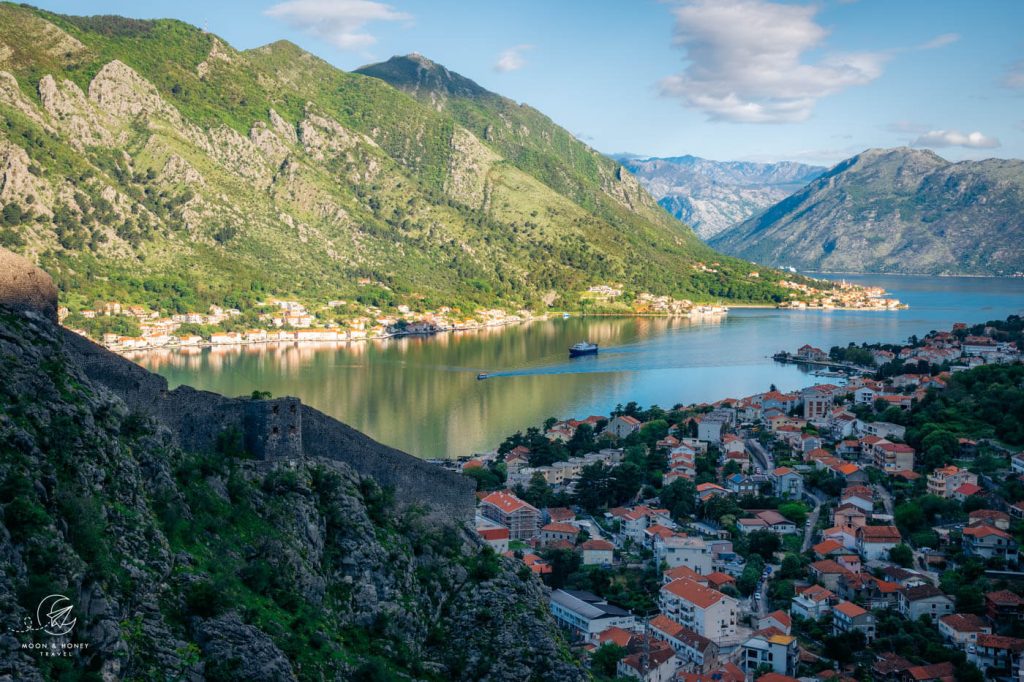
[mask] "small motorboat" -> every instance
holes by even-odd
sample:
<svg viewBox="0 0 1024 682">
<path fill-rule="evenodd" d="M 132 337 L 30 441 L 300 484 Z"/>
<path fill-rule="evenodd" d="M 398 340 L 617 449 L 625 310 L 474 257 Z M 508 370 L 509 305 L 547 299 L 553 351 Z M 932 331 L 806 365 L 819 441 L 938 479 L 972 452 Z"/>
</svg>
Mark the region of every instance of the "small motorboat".
<svg viewBox="0 0 1024 682">
<path fill-rule="evenodd" d="M 488 378 L 489 377 L 488 373 L 484 372 L 482 372 L 477 375 L 477 380 L 484 380 Z"/>
<path fill-rule="evenodd" d="M 563 312 L 562 317 L 564 319 L 568 319 L 570 318 L 570 314 L 567 312 Z"/>
<path fill-rule="evenodd" d="M 597 354 L 600 347 L 596 344 L 584 341 L 575 344 L 569 348 L 569 356 L 574 357 Z"/>
</svg>

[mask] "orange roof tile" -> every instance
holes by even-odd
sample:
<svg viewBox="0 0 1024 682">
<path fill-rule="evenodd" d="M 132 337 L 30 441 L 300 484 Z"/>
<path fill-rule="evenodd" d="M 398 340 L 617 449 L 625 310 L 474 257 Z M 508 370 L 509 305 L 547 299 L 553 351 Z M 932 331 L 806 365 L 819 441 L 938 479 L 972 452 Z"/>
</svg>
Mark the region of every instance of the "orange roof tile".
<svg viewBox="0 0 1024 682">
<path fill-rule="evenodd" d="M 865 614 L 868 612 L 861 607 L 851 602 L 843 601 L 833 607 L 835 611 L 837 611 L 845 615 L 850 618 L 855 618 Z"/>
<path fill-rule="evenodd" d="M 662 587 L 662 591 L 667 591 L 701 608 L 707 608 L 726 598 L 726 595 L 711 588 L 706 587 L 692 580 L 685 578 L 680 578 Z"/>
</svg>

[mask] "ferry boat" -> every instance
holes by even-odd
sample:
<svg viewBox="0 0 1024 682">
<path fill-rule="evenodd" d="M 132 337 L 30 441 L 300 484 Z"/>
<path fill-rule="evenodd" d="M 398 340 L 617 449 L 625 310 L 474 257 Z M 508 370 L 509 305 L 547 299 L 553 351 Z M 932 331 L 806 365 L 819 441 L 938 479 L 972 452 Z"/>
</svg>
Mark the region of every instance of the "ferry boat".
<svg viewBox="0 0 1024 682">
<path fill-rule="evenodd" d="M 579 342 L 569 348 L 569 356 L 572 357 L 587 355 L 597 354 L 599 349 L 599 345 L 589 342 Z"/>
</svg>

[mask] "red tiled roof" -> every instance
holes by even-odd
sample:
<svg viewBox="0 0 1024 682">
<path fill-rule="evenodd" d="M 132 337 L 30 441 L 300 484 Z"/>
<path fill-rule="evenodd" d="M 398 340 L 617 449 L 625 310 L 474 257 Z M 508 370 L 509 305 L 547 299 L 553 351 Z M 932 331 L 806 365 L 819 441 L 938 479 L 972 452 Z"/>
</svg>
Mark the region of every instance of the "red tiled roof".
<svg viewBox="0 0 1024 682">
<path fill-rule="evenodd" d="M 1001 538 L 1008 539 L 1012 537 L 1006 532 L 991 526 L 984 525 L 968 526 L 962 530 L 962 534 L 965 535 L 980 538 L 986 537 L 994 535 Z"/>
<path fill-rule="evenodd" d="M 980 647 L 985 647 L 1010 650 L 1016 652 L 1024 651 L 1024 639 L 990 634 L 979 634 L 977 638 L 977 645 Z"/>
<path fill-rule="evenodd" d="M 541 528 L 542 532 L 562 533 L 566 533 L 575 535 L 579 533 L 579 529 L 577 527 L 564 523 L 549 523 Z"/>
<path fill-rule="evenodd" d="M 949 680 L 952 682 L 955 678 L 955 670 L 953 662 L 945 662 L 928 665 L 911 667 L 906 671 L 909 676 L 917 682 L 924 682 L 932 680 Z"/>
<path fill-rule="evenodd" d="M 833 609 L 845 615 L 850 618 L 855 618 L 867 613 L 867 611 L 861 607 L 849 601 L 843 601 L 836 605 Z"/>
<path fill-rule="evenodd" d="M 982 490 L 982 488 L 975 484 L 968 483 L 964 483 L 958 488 L 954 492 L 961 495 L 968 496 L 976 494 Z"/>
<path fill-rule="evenodd" d="M 947 626 L 956 631 L 961 633 L 982 632 L 989 627 L 984 619 L 974 614 L 950 614 L 941 617 L 940 621 Z"/>
<path fill-rule="evenodd" d="M 844 548 L 844 544 L 832 539 L 828 539 L 813 546 L 812 548 L 814 552 L 823 556 Z"/>
<path fill-rule="evenodd" d="M 610 542 L 599 539 L 593 539 L 585 542 L 581 545 L 581 549 L 585 551 L 589 550 L 594 551 L 609 551 L 614 550 L 614 545 Z"/>
<path fill-rule="evenodd" d="M 777 610 L 767 615 L 772 618 L 777 622 L 781 624 L 787 628 L 790 628 L 792 624 L 792 621 L 789 615 L 783 611 Z"/>
<path fill-rule="evenodd" d="M 829 574 L 841 574 L 850 573 L 847 569 L 841 566 L 836 561 L 829 559 L 827 559 L 811 563 L 810 567 L 818 573 Z"/>
<path fill-rule="evenodd" d="M 902 538 L 898 529 L 894 526 L 862 526 L 857 532 L 859 537 L 862 537 L 865 542 L 899 542 Z"/>
<path fill-rule="evenodd" d="M 719 591 L 704 586 L 692 580 L 685 578 L 680 578 L 660 588 L 701 608 L 707 608 L 727 597 Z"/>
<path fill-rule="evenodd" d="M 609 642 L 624 648 L 628 647 L 631 640 L 635 635 L 631 632 L 616 626 L 612 626 L 599 634 L 597 640 L 599 645 L 604 644 Z"/>
<path fill-rule="evenodd" d="M 662 574 L 668 578 L 670 582 L 681 578 L 685 578 L 700 583 L 707 582 L 707 578 L 698 573 L 688 566 L 681 565 L 667 570 Z"/>
<path fill-rule="evenodd" d="M 505 491 L 496 491 L 485 497 L 481 502 L 484 504 L 490 504 L 495 506 L 505 513 L 511 513 L 523 509 L 536 511 L 538 510 L 514 495 Z"/>
<path fill-rule="evenodd" d="M 1019 606 L 1024 605 L 1024 598 L 1008 590 L 1002 590 L 991 592 L 986 594 L 986 600 L 992 601 L 994 604 L 1002 606 Z"/>
<path fill-rule="evenodd" d="M 485 540 L 491 540 L 510 539 L 510 531 L 506 528 L 484 528 L 482 529 L 477 529 L 477 533 Z"/>
</svg>

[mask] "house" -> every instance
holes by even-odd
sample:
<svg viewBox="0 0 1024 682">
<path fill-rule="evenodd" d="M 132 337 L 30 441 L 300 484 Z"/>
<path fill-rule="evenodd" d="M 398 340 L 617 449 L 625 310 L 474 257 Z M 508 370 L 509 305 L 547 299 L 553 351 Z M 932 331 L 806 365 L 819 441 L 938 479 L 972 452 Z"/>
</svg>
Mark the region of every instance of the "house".
<svg viewBox="0 0 1024 682">
<path fill-rule="evenodd" d="M 738 473 L 727 477 L 725 481 L 725 487 L 731 492 L 738 495 L 758 495 L 760 486 L 752 477 Z"/>
<path fill-rule="evenodd" d="M 540 575 L 550 574 L 554 568 L 547 562 L 537 555 L 530 553 L 524 553 L 520 560 L 535 574 Z M 512 552 L 506 552 L 505 555 L 513 559 L 515 555 Z"/>
<path fill-rule="evenodd" d="M 728 574 L 716 571 L 702 577 L 706 579 L 708 586 L 720 591 L 727 586 L 735 587 L 736 583 L 736 578 Z"/>
<path fill-rule="evenodd" d="M 635 629 L 636 620 L 630 612 L 617 606 L 610 604 L 602 598 L 589 592 L 559 589 L 551 593 L 550 606 L 553 616 L 558 624 L 586 642 L 593 642 L 600 633 L 611 627 L 620 627 L 627 630 Z"/>
<path fill-rule="evenodd" d="M 838 602 L 837 596 L 831 591 L 819 585 L 811 585 L 796 594 L 791 601 L 791 614 L 807 619 L 818 620 L 831 610 L 832 605 Z"/>
<path fill-rule="evenodd" d="M 834 511 L 834 525 L 839 526 L 850 527 L 856 529 L 867 525 L 867 515 L 859 508 L 852 505 L 842 505 Z"/>
<path fill-rule="evenodd" d="M 929 494 L 945 498 L 954 498 L 954 492 L 964 484 L 977 484 L 977 476 L 969 471 L 950 464 L 950 466 L 936 468 L 927 478 L 927 489 Z"/>
<path fill-rule="evenodd" d="M 857 529 L 856 533 L 857 551 L 868 561 L 887 558 L 889 550 L 901 543 L 902 538 L 898 529 L 894 526 L 865 526 Z"/>
<path fill-rule="evenodd" d="M 954 602 L 940 590 L 932 585 L 921 585 L 916 587 L 904 588 L 899 592 L 899 613 L 910 620 L 917 620 L 926 614 L 930 616 L 933 622 L 937 620 L 942 616 L 952 614 L 954 610 Z"/>
<path fill-rule="evenodd" d="M 496 491 L 483 498 L 480 503 L 480 512 L 483 516 L 508 528 L 511 540 L 525 540 L 536 536 L 539 531 L 540 512 L 535 508 L 507 491 Z"/>
<path fill-rule="evenodd" d="M 894 582 L 900 586 L 905 588 L 914 587 L 921 585 L 931 585 L 932 583 L 926 576 L 916 571 L 905 569 L 901 567 L 891 565 L 883 567 L 882 574 L 888 580 Z"/>
<path fill-rule="evenodd" d="M 627 415 L 619 415 L 610 420 L 603 431 L 605 433 L 609 433 L 621 439 L 626 437 L 632 433 L 639 430 L 642 424 L 639 420 L 634 417 Z"/>
<path fill-rule="evenodd" d="M 838 581 L 840 576 L 849 572 L 847 569 L 841 566 L 834 560 L 827 559 L 820 561 L 814 562 L 809 565 L 810 576 L 818 583 L 834 592 L 838 589 Z"/>
<path fill-rule="evenodd" d="M 1024 649 L 1024 639 L 990 634 L 978 634 L 974 655 L 969 654 L 968 659 L 986 673 L 988 679 L 1016 675 L 1021 658 L 1021 654 Z"/>
<path fill-rule="evenodd" d="M 671 646 L 681 664 L 699 671 L 704 671 L 709 669 L 717 663 L 719 648 L 713 641 L 678 623 L 663 614 L 659 614 L 652 619 L 649 624 L 653 636 Z"/>
<path fill-rule="evenodd" d="M 582 552 L 582 561 L 583 565 L 594 565 L 611 566 L 614 560 L 614 544 L 605 540 L 597 539 L 593 539 L 585 542 L 580 545 Z"/>
<path fill-rule="evenodd" d="M 1004 531 L 1009 530 L 1010 522 L 1010 517 L 1007 513 L 999 511 L 986 509 L 971 511 L 968 516 L 969 520 L 969 525 L 973 526 L 980 525 L 988 525 Z"/>
<path fill-rule="evenodd" d="M 574 545 L 580 530 L 576 527 L 566 523 L 550 523 L 540 528 L 540 546 L 545 547 L 557 542 L 564 541 Z"/>
<path fill-rule="evenodd" d="M 951 662 L 945 662 L 927 665 L 913 666 L 905 670 L 900 679 L 907 682 L 955 682 L 956 678 L 955 665 Z"/>
<path fill-rule="evenodd" d="M 861 631 L 868 642 L 873 641 L 875 634 L 875 620 L 872 613 L 859 606 L 848 601 L 843 601 L 833 606 L 833 635 L 849 634 L 855 631 Z"/>
<path fill-rule="evenodd" d="M 509 551 L 509 543 L 510 533 L 507 527 L 497 527 L 479 528 L 476 529 L 479 536 L 497 553 L 504 553 Z"/>
<path fill-rule="evenodd" d="M 1024 614 L 1024 598 L 1008 590 L 990 592 L 985 594 L 986 614 L 990 620 L 998 624 L 1011 622 L 1021 619 Z"/>
<path fill-rule="evenodd" d="M 782 535 L 793 534 L 797 532 L 796 524 L 782 516 L 777 510 L 766 510 L 755 513 L 755 517 L 765 522 L 767 530 L 778 535 Z"/>
<path fill-rule="evenodd" d="M 938 624 L 938 629 L 943 638 L 955 647 L 966 651 L 969 645 L 975 644 L 979 634 L 992 634 L 992 629 L 986 620 L 974 614 L 951 614 L 940 617 Z"/>
<path fill-rule="evenodd" d="M 672 648 L 666 646 L 646 652 L 631 654 L 618 661 L 616 672 L 619 677 L 640 679 L 644 682 L 669 682 L 674 678 L 679 662 Z"/>
<path fill-rule="evenodd" d="M 681 566 L 687 566 L 699 574 L 705 575 L 713 572 L 711 552 L 703 538 L 681 534 L 675 534 L 668 537 L 660 538 L 655 542 L 654 551 L 658 564 L 665 563 L 670 568 Z"/>
<path fill-rule="evenodd" d="M 893 443 L 884 439 L 877 442 L 872 448 L 874 466 L 886 472 L 913 470 L 914 464 L 915 450 L 911 446 L 901 443 Z"/>
<path fill-rule="evenodd" d="M 866 514 L 872 513 L 874 509 L 874 497 L 870 488 L 860 485 L 849 486 L 843 490 L 840 500 L 840 506 L 853 506 L 859 509 Z"/>
<path fill-rule="evenodd" d="M 698 425 L 698 440 L 713 443 L 721 443 L 727 428 L 735 424 L 735 412 L 731 410 L 721 409 L 717 409 L 702 416 Z"/>
<path fill-rule="evenodd" d="M 750 673 L 755 673 L 762 665 L 770 668 L 772 672 L 782 675 L 793 675 L 796 670 L 799 648 L 796 638 L 787 634 L 770 634 L 766 632 L 755 632 L 742 646 L 742 651 L 740 655 L 740 667 Z"/>
<path fill-rule="evenodd" d="M 775 628 L 786 635 L 790 634 L 792 626 L 792 619 L 788 614 L 781 610 L 777 610 L 758 620 L 758 628 L 762 630 L 769 628 Z"/>
<path fill-rule="evenodd" d="M 820 362 L 824 362 L 828 361 L 829 357 L 827 353 L 821 349 L 806 344 L 798 349 L 796 354 L 798 359 L 806 361 Z"/>
<path fill-rule="evenodd" d="M 739 602 L 735 599 L 715 590 L 685 578 L 681 578 L 663 586 L 660 591 L 660 604 L 662 613 L 703 636 L 716 642 L 736 634 L 738 606 Z"/>
<path fill-rule="evenodd" d="M 802 498 L 804 489 L 803 478 L 799 473 L 788 467 L 779 467 L 770 472 L 769 479 L 771 481 L 774 495 L 786 499 L 794 499 L 798 500 Z"/>
<path fill-rule="evenodd" d="M 811 547 L 817 559 L 821 560 L 835 557 L 844 554 L 847 550 L 841 542 L 833 539 L 827 539 Z"/>
<path fill-rule="evenodd" d="M 1018 545 L 1010 534 L 993 526 L 978 525 L 966 527 L 962 531 L 962 547 L 965 555 L 985 559 L 1000 558 L 1008 564 L 1016 564 L 1018 555 Z"/>
</svg>

